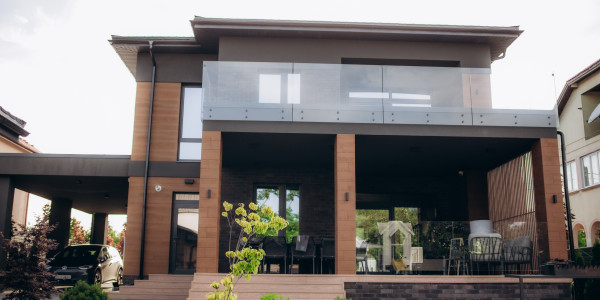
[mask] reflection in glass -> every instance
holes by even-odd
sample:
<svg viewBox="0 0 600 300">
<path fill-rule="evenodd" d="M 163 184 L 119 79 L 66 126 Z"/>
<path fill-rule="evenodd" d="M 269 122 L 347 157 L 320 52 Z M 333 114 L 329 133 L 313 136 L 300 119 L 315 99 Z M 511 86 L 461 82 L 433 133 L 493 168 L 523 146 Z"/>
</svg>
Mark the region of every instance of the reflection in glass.
<svg viewBox="0 0 600 300">
<path fill-rule="evenodd" d="M 176 245 L 175 263 L 176 269 L 180 269 L 195 270 L 196 266 L 196 251 L 197 245 L 198 223 L 198 208 L 179 208 L 177 211 Z"/>
</svg>

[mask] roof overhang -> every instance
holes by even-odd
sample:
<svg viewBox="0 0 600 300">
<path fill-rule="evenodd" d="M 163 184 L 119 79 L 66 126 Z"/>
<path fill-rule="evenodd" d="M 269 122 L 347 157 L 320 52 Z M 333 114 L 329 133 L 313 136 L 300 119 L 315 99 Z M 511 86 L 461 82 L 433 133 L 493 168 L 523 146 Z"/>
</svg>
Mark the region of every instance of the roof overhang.
<svg viewBox="0 0 600 300">
<path fill-rule="evenodd" d="M 18 144 L 18 137 L 21 136 L 25 137 L 29 135 L 29 132 L 24 129 L 26 122 L 23 120 L 11 114 L 6 110 L 0 106 L 0 126 L 9 132 L 11 136 L 10 138 Z"/>
<path fill-rule="evenodd" d="M 577 83 L 581 82 L 596 72 L 600 70 L 600 59 L 595 62 L 580 72 L 570 79 L 566 81 L 566 82 L 557 100 L 558 114 L 560 116 L 565 106 L 568 101 L 573 90 L 577 88 Z"/>
</svg>

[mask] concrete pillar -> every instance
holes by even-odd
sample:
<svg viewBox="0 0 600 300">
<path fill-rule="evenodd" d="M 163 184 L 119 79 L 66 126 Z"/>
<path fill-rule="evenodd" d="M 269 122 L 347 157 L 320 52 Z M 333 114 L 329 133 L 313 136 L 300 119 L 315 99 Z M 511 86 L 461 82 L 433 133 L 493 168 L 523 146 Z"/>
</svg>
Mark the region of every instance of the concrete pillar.
<svg viewBox="0 0 600 300">
<path fill-rule="evenodd" d="M 338 134 L 335 141 L 334 164 L 335 198 L 335 270 L 336 274 L 356 274 L 356 202 L 355 145 L 355 134 Z"/>
<path fill-rule="evenodd" d="M 104 213 L 94 213 L 92 218 L 92 222 L 91 235 L 90 244 L 107 244 L 108 224 L 108 214 Z"/>
<path fill-rule="evenodd" d="M 200 273 L 218 273 L 219 251 L 219 244 L 221 200 L 222 151 L 222 137 L 221 132 L 215 131 L 204 131 L 203 135 L 201 170 L 199 184 L 199 212 L 197 258 L 196 270 Z"/>
<path fill-rule="evenodd" d="M 562 181 L 560 171 L 560 164 L 557 138 L 544 138 L 536 142 L 532 148 L 532 156 L 534 187 L 535 207 L 538 230 L 538 243 L 541 254 L 541 262 L 545 262 L 549 259 L 562 259 L 567 260 L 567 247 L 565 221 L 565 211 L 562 204 Z M 552 196 L 556 196 L 559 200 L 555 204 Z"/>
<path fill-rule="evenodd" d="M 3 232 L 4 237 L 9 238 L 11 235 L 12 224 L 11 223 L 12 212 L 14 195 L 14 186 L 11 178 L 6 176 L 0 176 L 0 232 Z M 0 252 L 0 270 L 4 270 L 6 267 L 6 257 L 5 253 Z"/>
<path fill-rule="evenodd" d="M 48 254 L 53 255 L 68 245 L 68 243 L 70 232 L 70 221 L 71 217 L 72 201 L 69 199 L 64 199 L 60 198 L 58 199 L 52 199 L 50 211 L 49 220 L 50 225 L 56 225 L 55 229 L 49 234 L 49 238 L 53 239 L 57 241 L 58 245 L 57 249 Z"/>
<path fill-rule="evenodd" d="M 470 221 L 477 220 L 489 220 L 489 207 L 488 190 L 487 173 L 483 171 L 465 171 L 464 174 L 466 182 L 469 218 Z"/>
</svg>

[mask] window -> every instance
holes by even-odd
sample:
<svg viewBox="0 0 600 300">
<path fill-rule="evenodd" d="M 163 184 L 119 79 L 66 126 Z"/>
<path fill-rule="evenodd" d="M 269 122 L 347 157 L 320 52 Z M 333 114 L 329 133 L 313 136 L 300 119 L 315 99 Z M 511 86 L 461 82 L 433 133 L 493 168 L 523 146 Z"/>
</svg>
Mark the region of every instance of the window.
<svg viewBox="0 0 600 300">
<path fill-rule="evenodd" d="M 289 223 L 285 230 L 286 239 L 289 244 L 299 233 L 300 209 L 300 198 L 299 189 L 297 186 L 281 185 L 269 185 L 267 186 L 258 186 L 255 191 L 256 193 L 256 202 L 259 207 L 259 211 L 262 206 L 270 206 L 276 215 L 280 216 L 288 221 Z M 282 232 L 267 232 L 267 236 L 283 236 L 285 232 L 281 231 Z"/>
<path fill-rule="evenodd" d="M 600 176 L 599 155 L 598 151 L 581 158 L 583 181 L 583 187 L 591 186 L 600 183 Z"/>
<path fill-rule="evenodd" d="M 567 171 L 567 178 L 568 190 L 570 191 L 574 191 L 578 189 L 578 184 L 576 166 L 576 162 L 574 161 L 570 161 L 572 162 L 568 162 L 566 167 Z"/>
<path fill-rule="evenodd" d="M 182 90 L 182 95 L 180 121 L 179 154 L 179 160 L 201 160 L 202 130 L 202 88 L 197 86 L 185 86 Z"/>
</svg>

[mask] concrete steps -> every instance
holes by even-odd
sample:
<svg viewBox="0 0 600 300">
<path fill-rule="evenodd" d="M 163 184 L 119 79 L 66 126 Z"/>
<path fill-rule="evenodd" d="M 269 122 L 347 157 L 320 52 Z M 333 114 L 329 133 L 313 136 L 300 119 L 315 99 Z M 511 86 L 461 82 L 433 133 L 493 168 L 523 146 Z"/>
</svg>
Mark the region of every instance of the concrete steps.
<svg viewBox="0 0 600 300">
<path fill-rule="evenodd" d="M 193 275 L 182 275 L 160 274 L 150 274 L 148 280 L 135 280 L 134 285 L 130 286 L 121 286 L 118 292 L 109 292 L 109 299 L 129 299 L 178 300 L 187 300 Z"/>
<path fill-rule="evenodd" d="M 247 281 L 243 278 L 238 281 L 235 286 L 235 291 L 238 295 L 238 300 L 255 300 L 266 294 L 275 293 L 294 300 L 313 299 L 333 299 L 338 296 L 345 297 L 344 284 L 342 278 L 337 276 L 319 275 L 271 274 L 258 274 L 252 276 L 251 280 Z M 210 284 L 223 278 L 225 274 L 204 274 L 196 273 L 192 282 L 189 294 L 188 300 L 202 300 L 206 299 L 206 294 L 213 291 Z"/>
</svg>

